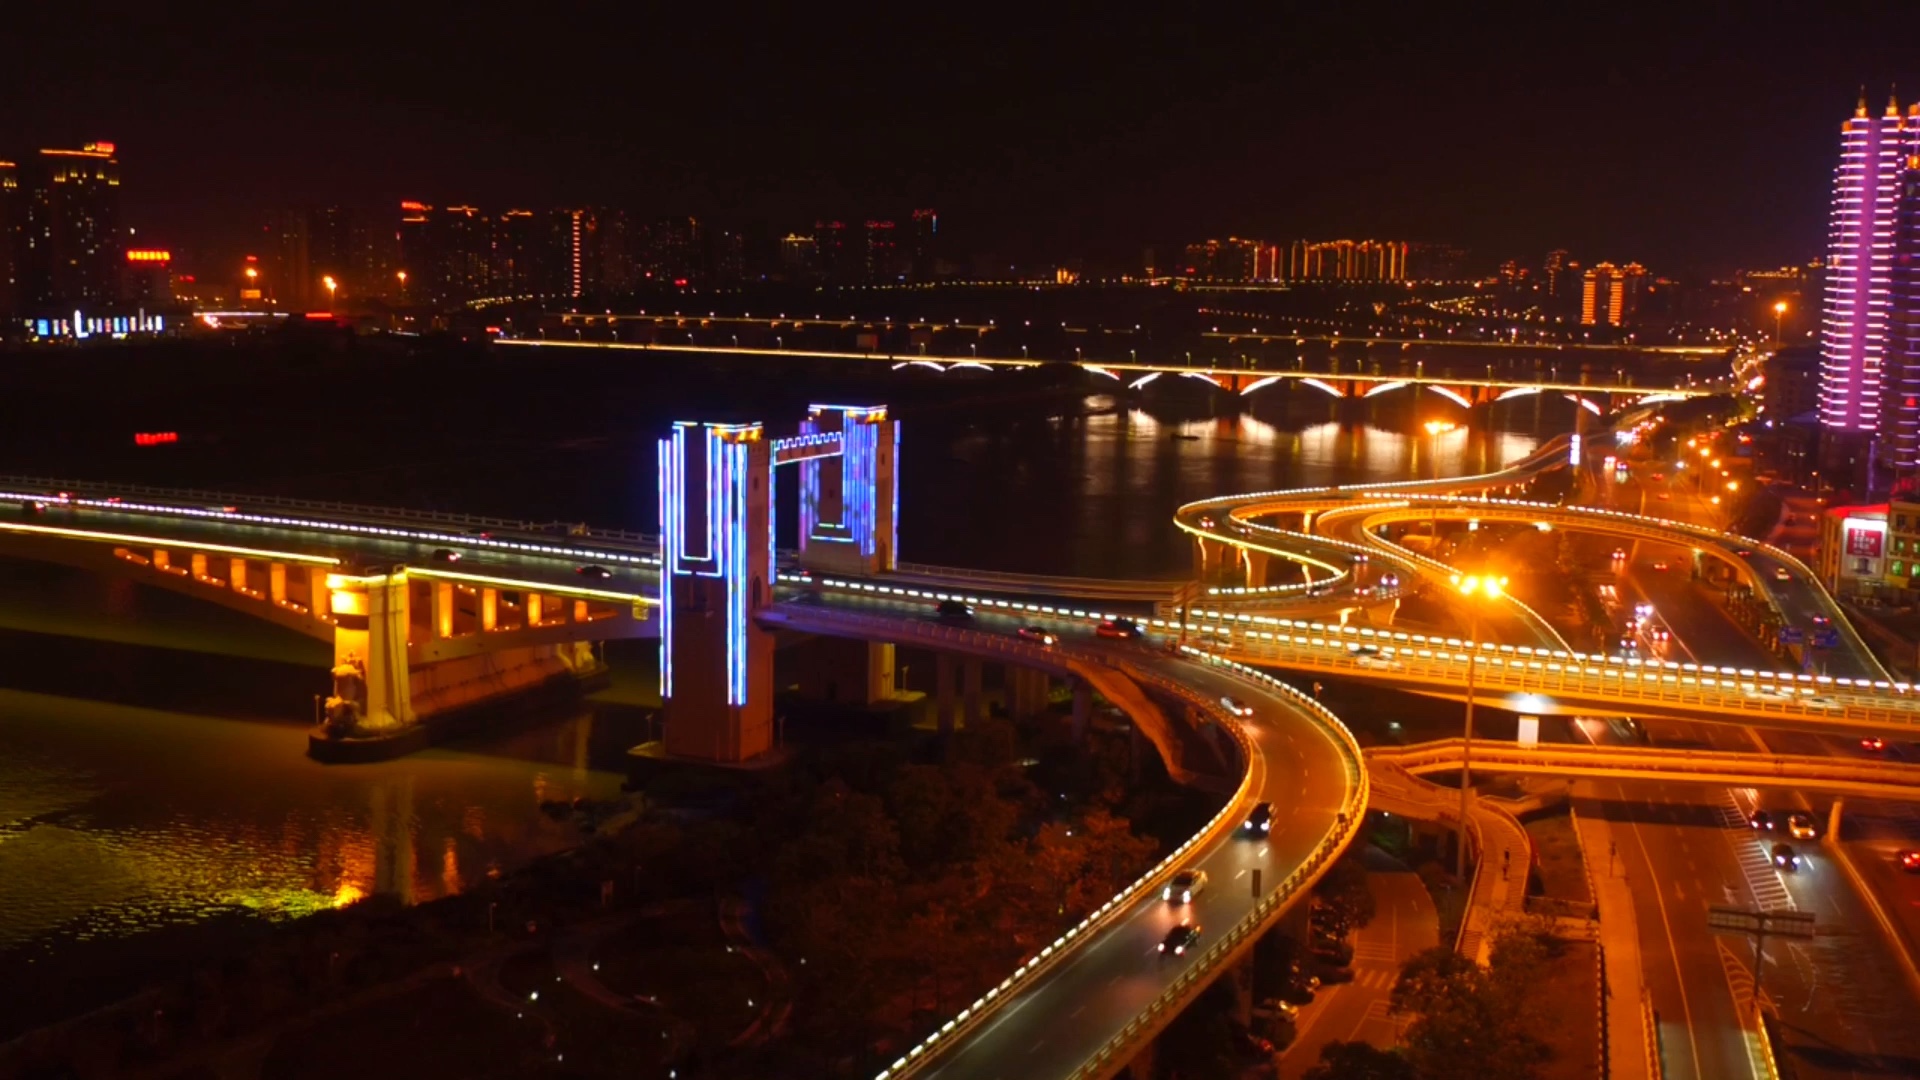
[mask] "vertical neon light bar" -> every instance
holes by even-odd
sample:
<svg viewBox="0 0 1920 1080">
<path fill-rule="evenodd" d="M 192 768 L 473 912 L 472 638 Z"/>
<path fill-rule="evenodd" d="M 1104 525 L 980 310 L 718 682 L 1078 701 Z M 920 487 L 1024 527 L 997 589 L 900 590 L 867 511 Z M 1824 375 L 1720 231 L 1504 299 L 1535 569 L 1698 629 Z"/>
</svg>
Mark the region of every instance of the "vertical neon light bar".
<svg viewBox="0 0 1920 1080">
<path fill-rule="evenodd" d="M 720 605 L 725 621 L 725 702 L 730 705 L 745 704 L 748 692 L 746 642 L 749 594 L 750 549 L 747 534 L 751 444 L 761 439 L 760 425 L 700 425 L 677 422 L 670 437 L 660 440 L 662 557 L 661 592 L 661 685 L 663 697 L 675 696 L 674 649 L 678 582 L 682 579 L 716 579 L 721 587 Z M 686 439 L 690 430 L 699 430 L 705 448 L 705 513 L 696 533 L 689 534 L 686 510 L 687 461 Z M 771 564 L 761 569 L 770 581 Z"/>
</svg>

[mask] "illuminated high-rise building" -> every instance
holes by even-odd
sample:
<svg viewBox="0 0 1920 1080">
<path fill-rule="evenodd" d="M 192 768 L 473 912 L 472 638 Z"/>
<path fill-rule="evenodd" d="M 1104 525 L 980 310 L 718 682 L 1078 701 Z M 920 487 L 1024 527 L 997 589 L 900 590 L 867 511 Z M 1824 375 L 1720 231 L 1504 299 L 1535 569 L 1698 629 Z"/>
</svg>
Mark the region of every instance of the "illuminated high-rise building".
<svg viewBox="0 0 1920 1080">
<path fill-rule="evenodd" d="M 1905 475 L 1920 468 L 1920 149 L 1908 157 L 1895 185 L 1897 189 L 1891 234 L 1891 255 L 1888 268 L 1888 303 L 1878 428 L 1883 462 Z M 1911 132 L 1920 119 L 1920 104 L 1909 109 L 1907 121 L 1910 138 L 1920 139 Z"/>
<path fill-rule="evenodd" d="M 892 282 L 897 276 L 897 252 L 895 236 L 895 223 L 890 220 L 867 220 L 865 224 L 865 257 L 864 262 L 865 280 L 872 283 Z"/>
<path fill-rule="evenodd" d="M 24 227 L 24 197 L 16 164 L 10 161 L 0 161 L 0 316 L 14 315 L 21 310 L 22 301 L 18 253 Z"/>
<path fill-rule="evenodd" d="M 1580 323 L 1587 326 L 1601 325 L 1618 327 L 1629 326 L 1633 323 L 1645 285 L 1647 273 L 1642 265 L 1633 262 L 1620 267 L 1610 262 L 1601 262 L 1588 269 L 1583 276 L 1582 283 Z"/>
<path fill-rule="evenodd" d="M 32 162 L 32 173 L 26 178 L 25 221 L 19 249 L 25 306 L 36 310 L 69 312 L 78 306 L 118 303 L 123 257 L 120 224 L 120 174 L 112 143 L 94 142 L 79 150 L 42 149 Z"/>
<path fill-rule="evenodd" d="M 1344 240 L 1318 242 L 1297 240 L 1289 248 L 1287 277 L 1292 280 L 1405 281 L 1409 245 L 1405 242 L 1358 241 Z"/>
<path fill-rule="evenodd" d="M 1557 298 L 1565 294 L 1570 288 L 1568 252 L 1562 248 L 1548 252 L 1544 265 L 1544 273 L 1546 293 L 1550 298 Z"/>
<path fill-rule="evenodd" d="M 912 212 L 911 248 L 909 273 L 915 281 L 928 281 L 936 276 L 939 222 L 937 213 L 932 209 L 917 209 Z"/>
<path fill-rule="evenodd" d="M 1882 399 L 1894 265 L 1899 258 L 1914 254 L 1896 245 L 1896 223 L 1903 173 L 1915 151 L 1916 134 L 1920 134 L 1920 112 L 1904 118 L 1893 100 L 1881 116 L 1871 116 L 1863 96 L 1854 115 L 1842 124 L 1841 157 L 1835 169 L 1829 229 L 1828 263 L 1821 333 L 1821 423 L 1829 429 L 1872 436 L 1880 430 L 1886 410 Z"/>
</svg>

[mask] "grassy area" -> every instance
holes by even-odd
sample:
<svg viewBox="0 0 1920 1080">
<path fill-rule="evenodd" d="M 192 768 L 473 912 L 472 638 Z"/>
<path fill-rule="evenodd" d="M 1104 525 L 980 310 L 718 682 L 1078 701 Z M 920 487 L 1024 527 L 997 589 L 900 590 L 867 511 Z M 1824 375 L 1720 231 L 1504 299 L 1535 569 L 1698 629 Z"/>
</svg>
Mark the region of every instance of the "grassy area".
<svg viewBox="0 0 1920 1080">
<path fill-rule="evenodd" d="M 1590 904 L 1594 901 L 1591 895 L 1583 857 L 1570 816 L 1563 812 L 1535 818 L 1524 823 L 1537 853 L 1539 871 L 1545 895 L 1552 898 Z"/>
<path fill-rule="evenodd" d="M 1596 1008 L 1599 993 L 1595 943 L 1584 941 L 1564 941 L 1550 960 L 1544 977 L 1532 994 L 1534 1013 L 1534 1034 L 1548 1044 L 1554 1056 L 1539 1070 L 1539 1080 L 1589 1080 L 1594 1076 L 1599 1048 L 1599 1018 Z"/>
<path fill-rule="evenodd" d="M 649 1013 L 613 1009 L 584 995 L 556 975 L 550 957 L 543 952 L 525 952 L 508 959 L 500 968 L 499 982 L 512 997 L 525 1002 L 528 1016 L 539 1016 L 552 1026 L 556 1038 L 550 1050 L 558 1063 L 563 1057 L 580 1072 L 598 1074 L 624 1068 L 642 1075 L 662 1061 L 670 1042 L 664 1019 Z M 497 1012 L 491 1022 L 497 1026 L 505 1022 Z"/>
<path fill-rule="evenodd" d="M 438 979 L 400 997 L 385 999 L 282 1035 L 261 1064 L 259 1074 L 288 1080 L 334 1080 L 348 1076 L 361 1078 L 496 1075 L 512 1072 L 516 1064 L 535 1060 L 541 1051 L 537 1027 L 504 1022 L 500 1011 L 477 998 L 462 982 Z"/>
<path fill-rule="evenodd" d="M 602 983 L 617 994 L 654 999 L 666 1010 L 697 1025 L 699 1046 L 715 1051 L 740 1034 L 762 1010 L 768 989 L 760 968 L 741 952 L 729 948 L 710 915 L 703 916 L 645 920 L 607 937 L 592 949 Z"/>
</svg>

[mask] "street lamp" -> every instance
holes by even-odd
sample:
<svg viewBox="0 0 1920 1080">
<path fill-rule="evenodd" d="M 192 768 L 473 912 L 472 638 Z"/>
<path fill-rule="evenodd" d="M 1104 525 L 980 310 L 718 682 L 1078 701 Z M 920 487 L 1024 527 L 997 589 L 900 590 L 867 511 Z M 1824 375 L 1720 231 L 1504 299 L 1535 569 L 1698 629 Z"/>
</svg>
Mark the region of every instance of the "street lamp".
<svg viewBox="0 0 1920 1080">
<path fill-rule="evenodd" d="M 337 282 L 335 278 L 330 275 L 325 275 L 322 280 L 324 287 L 328 290 L 330 307 L 336 295 L 337 287 Z"/>
<path fill-rule="evenodd" d="M 404 297 L 408 273 L 404 270 L 400 270 L 395 273 L 402 296 Z"/>
<path fill-rule="evenodd" d="M 1777 349 L 1782 343 L 1782 319 L 1788 308 L 1786 300 L 1779 300 L 1772 306 L 1776 319 L 1776 326 L 1775 343 Z"/>
<path fill-rule="evenodd" d="M 1459 831 L 1456 862 L 1456 877 L 1464 880 L 1470 790 L 1471 752 L 1480 625 L 1480 602 L 1497 601 L 1503 594 L 1508 579 L 1489 575 L 1454 576 L 1453 583 L 1467 603 L 1471 612 L 1468 641 L 1469 661 L 1466 689 L 1460 793 Z"/>
</svg>

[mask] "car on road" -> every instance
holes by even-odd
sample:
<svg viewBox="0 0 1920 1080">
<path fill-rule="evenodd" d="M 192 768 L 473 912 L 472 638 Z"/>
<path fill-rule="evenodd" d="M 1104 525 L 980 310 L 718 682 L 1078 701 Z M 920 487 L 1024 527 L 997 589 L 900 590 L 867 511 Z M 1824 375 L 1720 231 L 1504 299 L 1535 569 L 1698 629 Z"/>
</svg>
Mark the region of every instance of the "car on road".
<svg viewBox="0 0 1920 1080">
<path fill-rule="evenodd" d="M 1763 809 L 1756 809 L 1749 814 L 1748 821 L 1750 828 L 1759 831 L 1772 831 L 1775 826 L 1771 813 Z"/>
<path fill-rule="evenodd" d="M 1316 584 L 1309 587 L 1306 594 L 1310 597 L 1322 597 L 1330 594 L 1331 590 L 1331 586 L 1324 584 Z"/>
<path fill-rule="evenodd" d="M 1866 752 L 1878 754 L 1884 752 L 1886 744 L 1884 738 L 1877 736 L 1867 736 L 1860 739 L 1861 749 Z"/>
<path fill-rule="evenodd" d="M 1021 638 L 1037 642 L 1046 646 L 1051 646 L 1057 643 L 1057 637 L 1051 632 L 1040 626 L 1029 625 L 1020 627 L 1017 631 L 1017 635 Z"/>
<path fill-rule="evenodd" d="M 1611 554 L 1612 561 L 1616 562 L 1620 562 L 1625 560 L 1627 554 L 1624 548 L 1620 547 L 1616 547 Z"/>
<path fill-rule="evenodd" d="M 1369 553 L 1361 552 L 1352 555 L 1352 563 L 1356 565 L 1364 565 L 1368 563 L 1370 558 Z"/>
<path fill-rule="evenodd" d="M 1907 849 L 1898 852 L 1897 859 L 1902 869 L 1910 873 L 1920 873 L 1920 850 Z"/>
<path fill-rule="evenodd" d="M 1815 822 L 1811 815 L 1805 812 L 1792 812 L 1787 819 L 1787 832 L 1792 838 L 1806 840 L 1814 839 L 1816 835 Z"/>
<path fill-rule="evenodd" d="M 1096 628 L 1096 634 L 1103 638 L 1130 640 L 1142 637 L 1143 632 L 1139 625 L 1130 619 L 1117 618 L 1102 621 Z"/>
<path fill-rule="evenodd" d="M 1204 870 L 1196 868 L 1186 868 L 1177 873 L 1163 889 L 1163 899 L 1170 903 L 1190 903 L 1206 886 L 1208 878 Z"/>
<path fill-rule="evenodd" d="M 1348 653 L 1356 657 L 1365 656 L 1380 656 L 1380 648 L 1376 645 L 1361 643 L 1353 643 L 1348 646 Z"/>
<path fill-rule="evenodd" d="M 1386 655 L 1371 655 L 1363 654 L 1355 657 L 1356 664 L 1361 667 L 1378 670 L 1399 670 L 1402 666 L 1398 660 Z"/>
<path fill-rule="evenodd" d="M 1784 567 L 1777 567 L 1774 572 L 1774 577 L 1776 581 L 1784 583 L 1791 582 L 1792 576 L 1789 570 Z"/>
<path fill-rule="evenodd" d="M 1278 1051 L 1272 1041 L 1241 1028 L 1238 1032 L 1237 1042 L 1244 1053 L 1256 1060 L 1271 1060 Z"/>
<path fill-rule="evenodd" d="M 1380 576 L 1379 581 L 1380 588 L 1390 589 L 1399 587 L 1400 582 L 1397 574 L 1391 573 L 1387 573 Z"/>
<path fill-rule="evenodd" d="M 1792 700 L 1792 695 L 1784 691 L 1768 686 L 1748 684 L 1743 689 L 1744 696 L 1751 699 L 1781 702 Z"/>
<path fill-rule="evenodd" d="M 1663 627 L 1655 627 L 1650 630 L 1648 635 L 1653 642 L 1663 644 L 1669 641 L 1671 636 L 1669 631 Z"/>
<path fill-rule="evenodd" d="M 431 559 L 436 562 L 449 563 L 459 562 L 462 557 L 460 552 L 445 548 L 437 548 L 431 554 Z"/>
<path fill-rule="evenodd" d="M 1670 493 L 1663 491 L 1659 491 L 1656 496 L 1659 501 L 1670 501 Z"/>
<path fill-rule="evenodd" d="M 1744 548 L 1738 548 L 1735 552 L 1736 556 L 1745 559 L 1750 559 L 1754 553 L 1750 549 Z"/>
<path fill-rule="evenodd" d="M 1214 519 L 1210 516 L 1201 516 L 1198 520 L 1199 526 L 1203 528 L 1213 528 L 1215 524 Z"/>
<path fill-rule="evenodd" d="M 1792 846 L 1785 843 L 1777 843 L 1772 846 L 1771 853 L 1771 861 L 1776 868 L 1792 871 L 1797 871 L 1800 864 L 1800 857 Z"/>
<path fill-rule="evenodd" d="M 1268 802 L 1261 802 L 1255 806 L 1246 819 L 1244 830 L 1248 834 L 1264 836 L 1270 832 L 1272 816 L 1272 804 Z"/>
<path fill-rule="evenodd" d="M 1663 560 L 1656 561 L 1651 564 L 1651 568 L 1654 572 L 1665 573 L 1670 569 L 1670 564 Z"/>
<path fill-rule="evenodd" d="M 1220 700 L 1221 705 L 1235 716 L 1244 718 L 1253 716 L 1254 712 L 1252 707 L 1239 699 L 1229 696 L 1223 696 Z"/>
<path fill-rule="evenodd" d="M 1801 699 L 1802 704 L 1810 708 L 1829 710 L 1835 710 L 1844 708 L 1843 704 L 1836 698 L 1826 695 L 1811 695 Z"/>
<path fill-rule="evenodd" d="M 972 608 L 964 602 L 956 599 L 948 599 L 939 602 L 935 609 L 936 616 L 939 620 L 949 622 L 963 622 L 972 620 L 974 616 Z"/>
<path fill-rule="evenodd" d="M 1200 937 L 1201 929 L 1198 925 L 1187 923 L 1181 923 L 1170 929 L 1158 946 L 1158 951 L 1163 954 L 1181 955 L 1194 946 Z"/>
<path fill-rule="evenodd" d="M 581 576 L 593 579 L 602 580 L 610 579 L 615 576 L 613 571 L 603 566 L 592 564 L 577 567 L 576 573 Z"/>
</svg>

